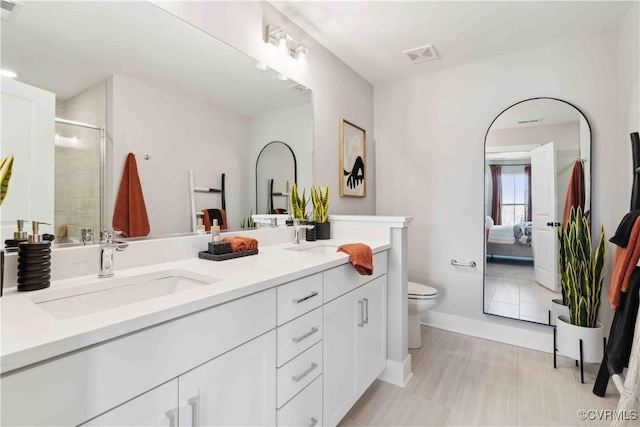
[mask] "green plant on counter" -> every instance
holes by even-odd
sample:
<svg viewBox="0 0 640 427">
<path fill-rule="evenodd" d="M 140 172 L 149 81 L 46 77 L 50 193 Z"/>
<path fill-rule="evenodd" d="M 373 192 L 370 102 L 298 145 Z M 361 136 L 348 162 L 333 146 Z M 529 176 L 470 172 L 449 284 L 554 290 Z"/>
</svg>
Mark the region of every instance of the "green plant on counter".
<svg viewBox="0 0 640 427">
<path fill-rule="evenodd" d="M 311 197 L 313 204 L 313 220 L 318 223 L 324 223 L 328 221 L 329 211 L 329 188 L 327 185 L 323 194 L 322 188 L 318 185 L 312 187 L 311 192 Z"/>
<path fill-rule="evenodd" d="M 291 189 L 290 195 L 291 201 L 291 212 L 294 219 L 305 220 L 306 218 L 306 212 L 308 201 L 306 198 L 306 190 L 303 189 L 302 196 L 299 195 L 297 184 L 294 183 Z"/>
<path fill-rule="evenodd" d="M 249 228 L 255 228 L 256 224 L 252 217 L 253 213 L 253 211 L 251 208 L 250 214 L 247 218 L 243 218 L 242 222 L 241 223 L 241 227 L 242 229 Z"/>
<path fill-rule="evenodd" d="M 590 226 L 580 206 L 576 210 L 572 207 L 568 223 L 559 231 L 560 245 L 560 262 L 563 303 L 566 297 L 570 311 L 570 320 L 573 325 L 591 328 L 595 327 L 601 302 L 601 292 L 604 274 L 605 250 L 604 226 L 601 230 L 600 237 L 595 249 L 592 251 L 592 242 Z"/>
<path fill-rule="evenodd" d="M 2 159 L 0 166 L 0 205 L 2 205 L 8 193 L 10 180 L 11 180 L 14 159 L 14 155 L 10 154 Z"/>
</svg>

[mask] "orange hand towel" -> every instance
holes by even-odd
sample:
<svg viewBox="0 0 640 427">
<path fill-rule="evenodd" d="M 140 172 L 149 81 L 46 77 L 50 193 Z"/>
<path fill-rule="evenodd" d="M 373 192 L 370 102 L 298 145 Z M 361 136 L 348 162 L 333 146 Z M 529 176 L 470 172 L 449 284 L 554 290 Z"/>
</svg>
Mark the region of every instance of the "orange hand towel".
<svg viewBox="0 0 640 427">
<path fill-rule="evenodd" d="M 362 275 L 372 275 L 374 267 L 372 257 L 372 252 L 369 246 L 359 243 L 354 243 L 352 244 L 345 244 L 338 247 L 337 251 L 347 253 L 350 257 L 350 261 L 355 270 Z"/>
<path fill-rule="evenodd" d="M 236 238 L 237 237 L 226 237 L 222 239 L 222 240 L 231 244 L 232 251 L 235 252 L 240 252 L 248 250 L 248 246 L 246 242 L 244 240 Z"/>
<path fill-rule="evenodd" d="M 112 224 L 115 231 L 120 231 L 124 237 L 136 237 L 149 235 L 150 227 L 143 195 L 142 189 L 139 178 L 135 156 L 131 153 L 129 153 L 126 160 L 115 206 Z"/>
<path fill-rule="evenodd" d="M 235 236 L 236 239 L 240 239 L 245 241 L 247 244 L 249 250 L 256 249 L 258 248 L 258 240 L 255 239 L 250 237 L 242 236 Z"/>
<path fill-rule="evenodd" d="M 614 311 L 620 305 L 621 292 L 626 292 L 629 287 L 629 281 L 632 273 L 640 259 L 640 217 L 638 217 L 635 222 L 630 235 L 628 244 L 626 248 L 617 247 L 614 261 L 614 266 L 608 292 L 611 307 Z"/>
</svg>

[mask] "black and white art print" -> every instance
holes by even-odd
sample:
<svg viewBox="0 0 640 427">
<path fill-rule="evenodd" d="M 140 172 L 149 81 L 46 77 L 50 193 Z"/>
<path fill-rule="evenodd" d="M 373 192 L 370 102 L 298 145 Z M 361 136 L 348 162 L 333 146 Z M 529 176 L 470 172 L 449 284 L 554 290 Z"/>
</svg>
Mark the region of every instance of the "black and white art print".
<svg viewBox="0 0 640 427">
<path fill-rule="evenodd" d="M 366 181 L 365 168 L 366 160 L 365 156 L 366 148 L 366 134 L 365 130 L 343 119 L 340 126 L 340 158 L 339 162 L 340 188 L 340 196 L 366 197 Z"/>
</svg>

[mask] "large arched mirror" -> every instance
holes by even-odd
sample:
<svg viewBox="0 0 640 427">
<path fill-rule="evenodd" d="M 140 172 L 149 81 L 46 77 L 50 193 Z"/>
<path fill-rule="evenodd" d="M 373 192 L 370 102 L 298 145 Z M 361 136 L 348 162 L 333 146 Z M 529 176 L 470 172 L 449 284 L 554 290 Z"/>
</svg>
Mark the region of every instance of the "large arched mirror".
<svg viewBox="0 0 640 427">
<path fill-rule="evenodd" d="M 258 155 L 256 162 L 256 214 L 284 214 L 288 213 L 289 205 L 289 192 L 292 185 L 297 182 L 297 162 L 295 154 L 292 148 L 287 144 L 280 141 L 272 141 L 264 146 Z"/>
<path fill-rule="evenodd" d="M 535 98 L 516 103 L 502 112 L 490 125 L 485 138 L 485 226 L 484 313 L 544 324 L 550 324 L 551 300 L 561 298 L 558 268 L 558 228 L 562 223 L 566 212 L 572 206 L 582 205 L 588 214 L 590 207 L 591 133 L 589 123 L 581 111 L 568 102 L 551 98 Z"/>
</svg>

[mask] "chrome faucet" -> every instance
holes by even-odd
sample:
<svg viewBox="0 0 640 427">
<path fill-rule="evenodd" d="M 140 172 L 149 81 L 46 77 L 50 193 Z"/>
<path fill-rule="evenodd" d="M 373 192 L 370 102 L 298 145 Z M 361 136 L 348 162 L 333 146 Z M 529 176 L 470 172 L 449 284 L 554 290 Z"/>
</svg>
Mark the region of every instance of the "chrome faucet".
<svg viewBox="0 0 640 427">
<path fill-rule="evenodd" d="M 113 267 L 113 256 L 114 250 L 119 251 L 123 251 L 128 247 L 128 243 L 113 241 L 113 232 L 107 231 L 100 231 L 100 269 L 98 275 L 99 278 L 106 278 L 114 276 Z"/>
<path fill-rule="evenodd" d="M 314 225 L 300 224 L 296 221 L 294 221 L 294 239 L 293 243 L 296 244 L 300 244 L 300 231 L 303 230 L 307 230 L 312 229 L 315 227 Z"/>
</svg>

